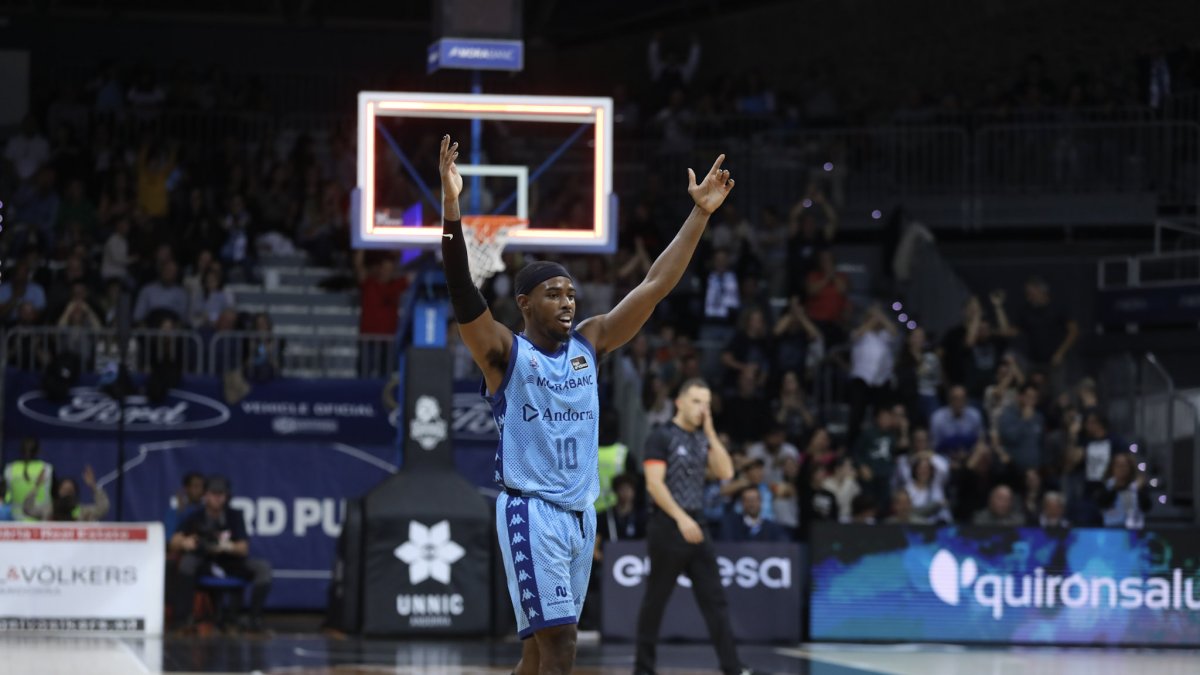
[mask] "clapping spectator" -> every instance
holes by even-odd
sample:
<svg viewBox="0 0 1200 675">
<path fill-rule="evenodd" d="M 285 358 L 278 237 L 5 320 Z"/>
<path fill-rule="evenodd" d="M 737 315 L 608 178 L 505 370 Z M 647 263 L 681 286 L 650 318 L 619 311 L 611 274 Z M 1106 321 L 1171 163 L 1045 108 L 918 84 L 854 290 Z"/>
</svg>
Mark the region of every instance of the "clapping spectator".
<svg viewBox="0 0 1200 675">
<path fill-rule="evenodd" d="M 1023 387 L 1017 403 L 1006 408 L 996 423 L 998 440 L 1007 453 L 1011 455 L 1018 468 L 1023 469 L 1036 469 L 1042 465 L 1042 439 L 1045 425 L 1043 417 L 1037 409 L 1039 398 L 1039 391 L 1036 386 L 1029 384 Z"/>
<path fill-rule="evenodd" d="M 1005 409 L 1012 405 L 1016 405 L 1020 389 L 1025 382 L 1025 378 L 1014 356 L 1010 353 L 1005 355 L 995 373 L 995 381 L 985 389 L 982 403 L 983 411 L 989 424 L 996 425 Z"/>
<path fill-rule="evenodd" d="M 753 369 L 758 387 L 765 385 L 768 377 L 774 370 L 774 347 L 768 334 L 764 313 L 760 308 L 752 307 L 744 314 L 742 325 L 727 345 L 721 356 L 722 363 L 725 367 L 725 384 L 728 390 L 734 388 L 740 375 L 749 369 Z"/>
<path fill-rule="evenodd" d="M 832 471 L 821 484 L 822 488 L 834 496 L 837 505 L 838 521 L 843 522 L 850 522 L 853 511 L 853 503 L 862 491 L 857 478 L 858 472 L 851 458 L 845 457 L 836 462 Z"/>
<path fill-rule="evenodd" d="M 49 471 L 46 467 L 39 473 L 35 489 L 26 496 L 22 509 L 26 517 L 37 520 L 60 521 L 97 521 L 103 519 L 109 509 L 109 502 L 105 491 L 97 483 L 91 466 L 86 466 L 83 473 L 83 480 L 93 493 L 93 504 L 81 504 L 79 498 L 79 489 L 74 479 L 65 477 L 58 479 L 51 489 L 50 503 L 38 502 L 35 497 L 39 489 L 49 481 Z"/>
<path fill-rule="evenodd" d="M 790 275 L 789 284 L 789 294 L 796 296 L 806 296 L 808 275 L 816 265 L 820 253 L 832 246 L 836 235 L 838 224 L 838 215 L 823 193 L 814 185 L 810 185 L 804 198 L 798 201 L 790 210 L 788 219 L 789 235 L 787 245 L 787 262 Z M 813 208 L 819 208 L 824 219 L 823 226 L 819 223 Z"/>
<path fill-rule="evenodd" d="M 823 336 L 815 324 L 810 320 L 799 297 L 793 296 L 790 300 L 788 310 L 780 315 L 773 328 L 773 335 L 776 346 L 775 362 L 780 371 L 790 371 L 803 376 L 806 381 L 810 363 L 814 357 L 820 358 L 824 352 Z"/>
<path fill-rule="evenodd" d="M 858 471 L 859 480 L 864 492 L 870 493 L 876 499 L 876 504 L 887 503 L 897 456 L 907 451 L 909 442 L 907 422 L 902 413 L 898 415 L 892 407 L 881 406 L 876 409 L 874 424 L 867 426 L 858 437 L 853 448 L 853 455 Z"/>
<path fill-rule="evenodd" d="M 924 522 L 950 523 L 952 519 L 947 498 L 937 472 L 931 455 L 923 455 L 915 458 L 911 468 L 911 478 L 906 483 L 903 492 L 909 497 L 910 507 L 917 518 Z"/>
<path fill-rule="evenodd" d="M 1112 457 L 1102 489 L 1098 492 L 1096 500 L 1101 510 L 1104 526 L 1131 529 L 1142 529 L 1145 525 L 1145 515 L 1151 508 L 1152 502 L 1146 487 L 1145 475 L 1135 467 L 1133 455 L 1126 452 L 1119 452 Z"/>
<path fill-rule="evenodd" d="M 925 330 L 919 326 L 909 332 L 897 359 L 895 368 L 898 399 L 906 406 L 908 417 L 916 423 L 928 424 L 930 418 L 939 406 L 938 390 L 942 379 L 942 370 L 939 356 L 928 346 Z"/>
<path fill-rule="evenodd" d="M 830 249 L 821 249 L 817 255 L 817 267 L 807 274 L 805 285 L 806 309 L 808 315 L 822 331 L 827 347 L 843 343 L 845 337 L 844 325 L 850 306 L 848 295 L 848 279 L 845 274 L 837 271 L 834 255 Z"/>
<path fill-rule="evenodd" d="M 800 384 L 800 379 L 796 372 L 790 370 L 785 372 L 780 381 L 779 394 L 771 400 L 774 414 L 774 423 L 782 427 L 786 438 L 791 441 L 796 441 L 806 436 L 810 430 L 814 428 L 816 421 L 807 404 L 804 390 Z"/>
<path fill-rule="evenodd" d="M 877 303 L 868 308 L 861 324 L 851 335 L 851 378 L 849 395 L 850 409 L 847 438 L 851 446 L 855 443 L 868 407 L 878 410 L 890 404 L 893 397 L 892 384 L 894 365 L 894 345 L 897 333 L 895 322 L 888 319 Z"/>
<path fill-rule="evenodd" d="M 236 302 L 233 292 L 225 287 L 223 270 L 220 264 L 214 261 L 207 265 L 203 273 L 202 287 L 198 292 L 191 294 L 189 315 L 192 326 L 199 328 L 215 324 L 222 313 L 236 308 Z"/>
<path fill-rule="evenodd" d="M 131 252 L 129 240 L 130 221 L 123 217 L 116 220 L 112 234 L 107 239 L 103 248 L 103 254 L 101 268 L 101 277 L 106 282 L 115 280 L 124 284 L 130 280 L 130 265 L 139 262 L 139 257 Z"/>
</svg>

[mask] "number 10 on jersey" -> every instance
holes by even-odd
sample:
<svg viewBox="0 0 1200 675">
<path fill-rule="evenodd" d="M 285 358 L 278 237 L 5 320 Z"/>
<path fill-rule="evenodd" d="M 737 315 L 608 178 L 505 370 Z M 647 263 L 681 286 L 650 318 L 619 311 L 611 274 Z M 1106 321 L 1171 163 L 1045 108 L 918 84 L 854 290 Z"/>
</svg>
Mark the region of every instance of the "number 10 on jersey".
<svg viewBox="0 0 1200 675">
<path fill-rule="evenodd" d="M 562 470 L 573 470 L 578 467 L 577 444 L 577 440 L 572 437 L 556 439 L 556 449 L 557 469 Z"/>
</svg>

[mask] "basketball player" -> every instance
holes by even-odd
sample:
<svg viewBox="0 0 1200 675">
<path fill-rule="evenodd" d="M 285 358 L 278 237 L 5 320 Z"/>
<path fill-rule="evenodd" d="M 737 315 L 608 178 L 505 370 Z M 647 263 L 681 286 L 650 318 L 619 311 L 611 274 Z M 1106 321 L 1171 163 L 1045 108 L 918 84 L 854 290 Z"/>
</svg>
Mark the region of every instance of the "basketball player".
<svg viewBox="0 0 1200 675">
<path fill-rule="evenodd" d="M 524 267 L 515 275 L 515 298 L 524 320 L 525 332 L 516 334 L 495 319 L 471 279 L 458 202 L 463 182 L 455 164 L 459 146 L 444 135 L 440 148 L 440 169 L 444 203 L 442 254 L 451 301 L 462 339 L 484 374 L 483 393 L 491 405 L 500 436 L 494 475 L 504 490 L 497 502 L 497 527 L 509 590 L 523 644 L 522 657 L 514 672 L 518 675 L 570 673 L 574 663 L 577 627 L 589 581 L 595 535 L 594 503 L 599 493 L 597 359 L 632 339 L 683 275 L 712 213 L 722 204 L 734 185 L 720 155 L 699 184 L 690 168 L 688 191 L 695 205 L 676 237 L 652 265 L 645 279 L 608 314 L 595 316 L 573 327 L 576 288 L 567 270 L 557 263 L 539 260 Z"/>
</svg>

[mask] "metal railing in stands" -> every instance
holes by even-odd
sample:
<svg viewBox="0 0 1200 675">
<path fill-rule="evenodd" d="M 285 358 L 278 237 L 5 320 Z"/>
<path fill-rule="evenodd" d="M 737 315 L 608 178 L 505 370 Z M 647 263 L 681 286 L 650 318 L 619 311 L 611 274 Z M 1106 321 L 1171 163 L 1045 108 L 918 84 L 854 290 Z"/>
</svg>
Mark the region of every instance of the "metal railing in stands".
<svg viewBox="0 0 1200 675">
<path fill-rule="evenodd" d="M 6 365 L 25 370 L 42 371 L 55 359 L 79 373 L 104 372 L 119 362 L 119 343 L 116 329 L 91 329 L 64 327 L 16 327 L 5 332 Z M 132 372 L 147 373 L 156 365 L 163 363 L 177 363 L 183 374 L 200 374 L 206 371 L 202 339 L 193 331 L 181 330 L 169 331 L 140 329 L 131 331 L 128 345 L 127 362 Z"/>
<path fill-rule="evenodd" d="M 210 374 L 221 375 L 232 370 L 241 370 L 252 378 L 258 376 L 279 376 L 313 378 L 370 377 L 390 377 L 398 367 L 398 351 L 396 340 L 389 336 L 280 335 L 247 331 L 218 333 L 209 343 L 207 366 Z"/>
<path fill-rule="evenodd" d="M 390 336 L 281 335 L 252 332 L 227 332 L 206 337 L 192 330 L 166 331 L 144 329 L 131 331 L 128 352 L 129 368 L 136 373 L 149 373 L 157 363 L 178 361 L 182 373 L 188 375 L 222 375 L 230 370 L 241 369 L 248 375 L 334 378 L 367 376 L 389 377 L 396 372 L 398 351 L 396 340 Z M 21 327 L 8 330 L 3 334 L 4 364 L 21 370 L 42 371 L 56 358 L 65 359 L 64 363 L 79 373 L 100 373 L 114 367 L 119 357 L 116 330 L 46 327 Z"/>
<path fill-rule="evenodd" d="M 1166 205 L 1195 206 L 1197 201 L 1197 162 L 1200 158 L 1200 126 L 1194 123 L 1148 121 L 1136 123 L 1075 123 L 994 125 L 980 128 L 974 135 L 975 189 L 981 193 L 1153 193 Z"/>
</svg>

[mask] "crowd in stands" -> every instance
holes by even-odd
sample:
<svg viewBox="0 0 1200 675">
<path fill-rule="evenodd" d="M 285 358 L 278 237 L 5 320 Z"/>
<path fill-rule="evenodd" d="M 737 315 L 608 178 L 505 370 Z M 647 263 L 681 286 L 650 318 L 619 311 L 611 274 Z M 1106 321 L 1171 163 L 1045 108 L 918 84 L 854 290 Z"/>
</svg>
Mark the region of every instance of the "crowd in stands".
<svg viewBox="0 0 1200 675">
<path fill-rule="evenodd" d="M 898 320 L 886 305 L 854 297 L 838 264 L 838 206 L 827 185 L 815 182 L 758 214 L 740 212 L 736 197 L 715 216 L 687 274 L 643 334 L 612 360 L 608 406 L 635 469 L 646 433 L 671 419 L 673 386 L 700 375 L 713 386 L 715 417 L 738 461 L 738 479 L 712 488 L 710 517 L 718 526 L 735 513 L 754 536 L 760 515 L 795 536 L 814 520 L 933 522 L 1062 522 L 1137 526 L 1150 504 L 1140 461 L 1106 423 L 1093 382 L 1070 380 L 1065 366 L 1079 333 L 1042 281 L 1031 278 L 1019 306 L 997 291 L 966 304 L 961 325 L 937 336 Z M 238 329 L 271 333 L 270 316 L 242 313 L 226 281 L 259 282 L 258 256 L 303 250 L 314 263 L 339 267 L 361 289 L 362 334 L 394 335 L 408 279 L 389 258 L 349 253 L 349 199 L 355 180 L 355 140 L 342 128 L 321 144 L 301 133 L 199 145 L 165 135 L 126 133 L 172 109 L 267 111 L 259 88 L 235 86 L 216 69 L 203 76 L 178 68 L 161 81 L 149 67 L 126 73 L 107 65 L 88 83 L 66 83 L 5 142 L 0 176 L 6 219 L 0 254 L 8 262 L 0 292 L 0 319 L 11 326 L 116 327 L 122 291 L 130 292 L 132 320 L 140 327 L 196 329 L 207 336 Z M 696 137 L 721 138 L 714 121 L 731 114 L 812 123 L 839 118 L 834 92 L 819 85 L 800 104 L 755 73 L 700 83 L 706 50 L 694 40 L 681 50 L 656 39 L 647 46 L 648 95 L 615 92 L 619 132 L 683 150 Z M 620 250 L 615 261 L 591 257 L 568 261 L 580 290 L 580 319 L 612 308 L 639 280 L 675 232 L 668 186 L 651 171 L 635 193 L 622 195 Z M 1051 83 L 1040 58 L 1030 58 L 1012 86 L 997 86 L 971 106 L 986 109 L 1047 105 L 1107 105 L 1142 102 L 1139 87 L 1107 88 L 1101 80 Z M 229 365 L 254 380 L 277 372 L 279 343 L 267 336 Z M 500 274 L 485 289 L 496 318 L 515 326 L 519 321 L 508 276 Z M 1171 61 L 1160 55 L 1145 62 L 1153 107 L 1170 95 Z M 813 404 L 818 376 L 832 369 L 843 384 L 838 399 Z M 928 96 L 914 94 L 896 119 L 927 120 Z M 456 375 L 468 376 L 473 368 L 457 343 Z M 970 107 L 942 96 L 942 109 Z M 617 519 L 609 529 L 622 532 L 629 523 Z M 509 271 L 519 267 L 521 256 L 509 256 Z"/>
<path fill-rule="evenodd" d="M 803 538 L 814 521 L 1140 527 L 1152 505 L 1151 489 L 1138 448 L 1109 426 L 1095 380 L 1076 376 L 1079 328 L 1043 280 L 1031 276 L 1024 285 L 1024 297 L 1015 302 L 999 290 L 970 298 L 962 308 L 961 323 L 932 336 L 918 321 L 868 297 L 855 303 L 837 266 L 838 211 L 814 185 L 790 212 L 788 221 L 750 226 L 733 206 L 716 214 L 679 289 L 660 306 L 647 328 L 611 361 L 602 451 L 619 443 L 624 464 L 601 474 L 615 494 L 637 484 L 644 441 L 654 426 L 671 423 L 674 389 L 687 378 L 702 377 L 711 384 L 716 426 L 734 457 L 738 477 L 709 487 L 708 524 L 724 538 Z M 639 239 L 610 266 L 589 266 L 583 258 L 568 267 L 578 271 L 580 316 L 606 311 L 638 281 L 662 244 L 652 234 Z M 641 531 L 629 499 L 596 505 L 611 535 Z M 491 297 L 499 318 L 519 328 L 520 316 L 502 294 Z M 819 380 L 837 382 L 833 399 L 815 401 Z M 764 260 L 777 255 L 783 263 L 765 265 Z M 525 261 L 514 255 L 510 271 Z M 509 284 L 502 273 L 494 283 Z"/>
</svg>

